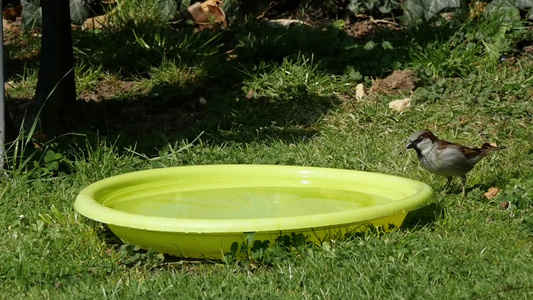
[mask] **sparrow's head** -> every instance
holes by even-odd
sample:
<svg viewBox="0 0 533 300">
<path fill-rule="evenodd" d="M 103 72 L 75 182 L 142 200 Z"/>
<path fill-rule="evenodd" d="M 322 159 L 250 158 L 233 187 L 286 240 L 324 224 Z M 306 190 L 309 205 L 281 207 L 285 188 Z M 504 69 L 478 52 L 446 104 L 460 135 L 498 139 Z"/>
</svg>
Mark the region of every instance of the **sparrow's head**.
<svg viewBox="0 0 533 300">
<path fill-rule="evenodd" d="M 428 130 L 419 130 L 411 135 L 408 140 L 408 145 L 407 143 L 406 149 L 411 149 L 411 148 L 415 149 L 420 155 L 420 151 L 424 152 L 424 150 L 431 148 L 434 142 L 438 141 L 438 138 L 432 133 Z"/>
</svg>

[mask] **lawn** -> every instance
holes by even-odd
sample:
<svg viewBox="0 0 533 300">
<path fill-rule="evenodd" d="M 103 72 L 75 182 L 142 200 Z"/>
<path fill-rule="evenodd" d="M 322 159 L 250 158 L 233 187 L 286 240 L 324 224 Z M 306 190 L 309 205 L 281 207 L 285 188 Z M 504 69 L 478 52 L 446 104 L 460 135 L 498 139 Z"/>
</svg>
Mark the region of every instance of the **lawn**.
<svg viewBox="0 0 533 300">
<path fill-rule="evenodd" d="M 109 29 L 92 31 L 73 30 L 79 105 L 73 113 L 73 133 L 36 146 L 23 133 L 8 147 L 8 165 L 0 173 L 0 299 L 326 299 L 533 299 L 533 62 L 531 22 L 492 15 L 428 26 L 411 27 L 392 22 L 373 23 L 367 18 L 324 18 L 310 24 L 278 27 L 250 17 L 234 22 L 225 30 L 194 31 L 193 26 L 174 28 L 158 18 L 157 7 L 144 0 L 142 5 L 125 4 Z M 131 171 L 165 167 L 206 164 L 272 164 L 325 167 L 385 173 L 419 180 L 431 186 L 436 194 L 433 204 L 392 234 L 375 231 L 318 245 L 294 242 L 287 248 L 274 247 L 262 253 L 248 251 L 246 260 L 227 256 L 223 261 L 185 260 L 139 249 L 121 242 L 102 224 L 86 219 L 73 210 L 73 201 L 81 189 L 97 180 Z M 456 178 L 449 193 L 443 191 L 446 180 L 421 168 L 415 153 L 404 149 L 410 134 L 425 127 L 441 138 L 474 147 L 489 142 L 508 147 L 482 160 L 468 176 L 468 197 L 461 197 L 460 181 Z M 39 34 L 22 34 L 15 30 L 6 32 L 6 74 L 8 106 L 19 124 L 37 86 Z M 381 89 L 377 88 L 395 70 L 412 70 L 407 89 L 400 89 L 402 81 Z M 401 112 L 389 109 L 389 101 L 410 97 L 412 105 Z M 356 98 L 356 85 L 363 84 L 368 91 L 362 99 Z M 500 189 L 499 196 L 489 199 L 483 195 L 492 187 Z M 306 16 L 305 8 L 299 8 L 292 17 Z"/>
</svg>

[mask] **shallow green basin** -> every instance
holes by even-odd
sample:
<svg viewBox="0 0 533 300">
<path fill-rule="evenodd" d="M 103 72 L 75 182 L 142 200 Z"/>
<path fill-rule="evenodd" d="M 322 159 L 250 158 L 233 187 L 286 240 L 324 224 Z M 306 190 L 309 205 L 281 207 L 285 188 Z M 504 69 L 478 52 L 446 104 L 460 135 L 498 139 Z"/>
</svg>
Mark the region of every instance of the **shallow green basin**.
<svg viewBox="0 0 533 300">
<path fill-rule="evenodd" d="M 81 191 L 74 204 L 77 211 L 88 218 L 105 223 L 121 239 L 144 248 L 184 257 L 203 258 L 219 258 L 230 249 L 232 243 L 249 239 L 274 241 L 278 236 L 294 233 L 302 233 L 315 242 L 341 237 L 350 232 L 366 230 L 369 224 L 389 230 L 400 226 L 408 212 L 429 204 L 432 194 L 431 188 L 423 183 L 402 177 L 373 173 L 335 169 L 269 165 L 206 165 L 157 169 L 135 172 L 108 178 L 92 184 Z"/>
</svg>

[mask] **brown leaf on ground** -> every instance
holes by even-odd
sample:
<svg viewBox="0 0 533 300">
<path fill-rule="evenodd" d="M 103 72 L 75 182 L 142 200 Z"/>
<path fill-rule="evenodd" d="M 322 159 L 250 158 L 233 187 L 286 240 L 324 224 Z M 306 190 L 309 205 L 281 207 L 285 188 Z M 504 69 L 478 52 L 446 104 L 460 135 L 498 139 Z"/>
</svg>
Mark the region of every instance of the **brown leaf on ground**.
<svg viewBox="0 0 533 300">
<path fill-rule="evenodd" d="M 366 90 L 363 84 L 361 83 L 359 83 L 356 87 L 356 92 L 355 96 L 357 100 L 361 101 L 366 94 Z"/>
<path fill-rule="evenodd" d="M 3 10 L 3 18 L 11 21 L 15 21 L 17 18 L 21 16 L 22 11 L 22 7 L 20 4 L 14 5 L 10 5 L 8 4 Z"/>
<path fill-rule="evenodd" d="M 504 201 L 500 203 L 500 208 L 503 209 L 508 209 L 509 207 L 509 202 L 505 201 Z"/>
<path fill-rule="evenodd" d="M 403 99 L 395 100 L 390 102 L 388 107 L 396 111 L 402 111 L 410 107 L 411 101 L 411 99 L 409 98 L 405 98 Z"/>
<path fill-rule="evenodd" d="M 222 1 L 220 0 L 208 0 L 201 3 L 198 2 L 186 8 L 191 15 L 195 23 L 201 25 L 210 25 L 211 23 L 218 24 L 224 24 L 225 27 L 227 27 L 227 23 L 225 14 L 221 7 Z"/>
<path fill-rule="evenodd" d="M 34 140 L 34 147 L 37 149 L 41 148 L 41 144 L 43 144 L 47 142 L 48 141 L 48 137 L 43 133 L 37 133 L 32 136 L 32 137 Z"/>
<path fill-rule="evenodd" d="M 415 82 L 417 78 L 414 72 L 410 70 L 406 70 L 402 71 L 394 71 L 391 75 L 386 78 L 382 80 L 376 80 L 370 90 L 370 94 L 390 94 L 402 90 L 413 91 L 416 87 Z"/>
<path fill-rule="evenodd" d="M 4 32 L 7 31 L 11 30 L 11 29 L 13 25 L 11 25 L 15 22 L 11 21 L 10 21 L 4 18 L 3 21 L 3 28 Z"/>
<path fill-rule="evenodd" d="M 485 10 L 487 3 L 486 2 L 478 1 L 472 1 L 472 2 L 468 4 L 469 10 L 469 17 L 470 19 L 474 19 L 482 15 Z"/>
<path fill-rule="evenodd" d="M 252 89 L 250 89 L 247 94 L 246 97 L 247 99 L 251 99 L 254 98 L 254 90 Z"/>
<path fill-rule="evenodd" d="M 96 17 L 86 19 L 82 26 L 82 29 L 87 30 L 102 29 L 107 26 L 106 25 L 108 21 L 108 16 L 106 15 L 102 15 L 98 16 L 94 16 Z"/>
<path fill-rule="evenodd" d="M 488 191 L 484 193 L 484 196 L 489 200 L 497 196 L 499 192 L 499 189 L 495 187 L 490 187 Z"/>
</svg>

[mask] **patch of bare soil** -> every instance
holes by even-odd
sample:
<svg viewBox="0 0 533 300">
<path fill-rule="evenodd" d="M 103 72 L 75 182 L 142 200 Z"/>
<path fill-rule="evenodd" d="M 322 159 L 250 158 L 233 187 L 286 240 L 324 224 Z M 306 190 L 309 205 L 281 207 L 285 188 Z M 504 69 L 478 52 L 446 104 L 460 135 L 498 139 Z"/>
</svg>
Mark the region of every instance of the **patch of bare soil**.
<svg viewBox="0 0 533 300">
<path fill-rule="evenodd" d="M 401 90 L 406 91 L 412 91 L 416 88 L 416 84 L 417 78 L 414 71 L 410 70 L 404 70 L 402 71 L 394 71 L 391 75 L 384 79 L 377 79 L 372 86 L 370 90 L 370 94 L 392 94 Z"/>
<path fill-rule="evenodd" d="M 396 23 L 388 20 L 375 19 L 371 16 L 361 14 L 356 16 L 353 20 L 349 19 L 345 21 L 344 28 L 347 35 L 357 39 L 368 38 L 379 36 L 381 33 L 393 31 L 400 30 L 400 26 Z"/>
<path fill-rule="evenodd" d="M 361 20 L 363 21 L 354 22 L 350 22 L 345 24 L 345 28 L 346 34 L 350 36 L 355 38 L 359 38 L 370 35 L 374 33 L 376 29 L 376 25 L 374 24 L 369 20 Z"/>
<path fill-rule="evenodd" d="M 117 80 L 115 81 L 109 81 L 103 80 L 99 81 L 91 91 L 83 92 L 78 96 L 79 99 L 87 101 L 94 101 L 98 102 L 102 100 L 113 98 L 117 96 L 131 91 L 135 89 L 138 84 L 137 82 Z"/>
</svg>

